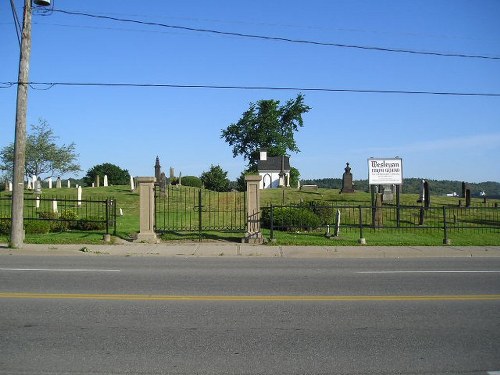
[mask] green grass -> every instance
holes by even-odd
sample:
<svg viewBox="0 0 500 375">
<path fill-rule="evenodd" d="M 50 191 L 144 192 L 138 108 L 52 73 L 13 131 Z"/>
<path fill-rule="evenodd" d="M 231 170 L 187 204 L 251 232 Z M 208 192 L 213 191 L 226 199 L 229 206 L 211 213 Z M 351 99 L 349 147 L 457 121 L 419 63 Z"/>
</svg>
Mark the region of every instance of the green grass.
<svg viewBox="0 0 500 375">
<path fill-rule="evenodd" d="M 330 204 L 360 206 L 370 206 L 371 194 L 364 192 L 358 192 L 354 194 L 340 194 L 338 189 L 321 189 L 310 191 L 291 189 L 274 189 L 261 191 L 261 206 L 288 204 L 313 201 Z M 129 240 L 139 229 L 139 192 L 130 192 L 129 186 L 110 186 L 112 187 L 83 188 L 83 199 L 91 198 L 116 198 L 118 211 L 122 208 L 123 216 L 117 216 L 117 237 Z M 363 234 L 368 245 L 442 245 L 444 235 L 442 230 L 413 229 L 409 230 L 373 230 L 364 228 Z M 275 245 L 305 245 L 328 246 L 358 245 L 359 231 L 355 229 L 342 229 L 339 238 L 326 238 L 322 230 L 311 232 L 286 232 L 274 231 Z M 103 231 L 86 232 L 78 231 L 67 231 L 58 233 L 26 235 L 25 243 L 61 244 L 65 243 L 82 244 L 94 244 L 103 243 Z M 451 230 L 448 235 L 453 245 L 461 246 L 474 245 L 500 245 L 500 230 L 483 231 L 475 229 L 458 231 Z M 232 233 L 204 231 L 201 237 L 203 241 L 224 241 L 239 242 L 245 233 Z M 194 232 L 167 232 L 160 237 L 165 241 L 199 241 L 199 232 Z M 65 197 L 72 199 L 77 199 L 76 188 L 44 189 L 43 198 Z M 431 196 L 432 207 L 457 207 L 459 198 Z M 417 194 L 401 194 L 401 205 L 416 206 Z M 0 217 L 10 217 L 10 208 L 0 206 Z M 472 198 L 472 205 L 483 206 L 482 199 Z M 0 234 L 0 242 L 8 243 L 8 236 Z M 264 238 L 270 238 L 269 230 L 263 229 Z M 500 200 L 489 200 L 488 205 L 499 204 Z M 0 191 L 0 197 L 8 197 L 10 193 Z M 192 202 L 187 202 L 188 205 L 195 205 L 194 197 Z M 178 189 L 188 189 L 182 186 Z M 26 196 L 32 196 L 27 191 Z M 395 201 L 388 204 L 393 206 Z M 462 205 L 466 202 L 462 199 Z"/>
</svg>

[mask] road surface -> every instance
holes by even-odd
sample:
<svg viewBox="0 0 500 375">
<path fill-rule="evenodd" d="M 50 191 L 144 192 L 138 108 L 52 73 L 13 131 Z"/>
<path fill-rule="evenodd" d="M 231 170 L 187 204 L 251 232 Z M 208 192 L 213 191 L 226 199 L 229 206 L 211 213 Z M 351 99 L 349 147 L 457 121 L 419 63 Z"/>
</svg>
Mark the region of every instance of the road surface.
<svg viewBox="0 0 500 375">
<path fill-rule="evenodd" d="M 500 258 L 400 259 L 370 259 L 198 258 L 134 257 L 18 256 L 0 255 L 0 374 L 452 374 L 499 374 L 500 368 Z"/>
</svg>

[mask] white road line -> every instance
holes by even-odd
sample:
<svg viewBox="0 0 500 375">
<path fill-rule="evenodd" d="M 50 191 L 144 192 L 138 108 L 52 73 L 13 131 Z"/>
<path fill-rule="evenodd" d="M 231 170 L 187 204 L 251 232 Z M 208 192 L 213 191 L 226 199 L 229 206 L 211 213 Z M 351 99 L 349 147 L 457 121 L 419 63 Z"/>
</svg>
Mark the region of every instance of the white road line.
<svg viewBox="0 0 500 375">
<path fill-rule="evenodd" d="M 397 274 L 418 273 L 500 273 L 500 270 L 415 270 L 399 271 L 361 271 L 355 273 L 362 274 Z"/>
<path fill-rule="evenodd" d="M 31 271 L 36 272 L 120 272 L 120 270 L 116 269 L 66 269 L 46 268 L 0 268 L 0 271 L 22 271 L 27 272 Z"/>
</svg>

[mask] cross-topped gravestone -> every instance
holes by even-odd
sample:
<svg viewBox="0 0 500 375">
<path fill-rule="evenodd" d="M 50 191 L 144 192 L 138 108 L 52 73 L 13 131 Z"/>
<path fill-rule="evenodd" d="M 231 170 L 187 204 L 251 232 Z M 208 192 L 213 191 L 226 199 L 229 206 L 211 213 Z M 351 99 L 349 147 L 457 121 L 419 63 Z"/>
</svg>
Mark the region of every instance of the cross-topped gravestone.
<svg viewBox="0 0 500 375">
<path fill-rule="evenodd" d="M 343 173 L 342 186 L 341 193 L 354 193 L 353 179 L 351 171 L 351 169 L 348 162 L 346 163 L 345 172 Z"/>
</svg>

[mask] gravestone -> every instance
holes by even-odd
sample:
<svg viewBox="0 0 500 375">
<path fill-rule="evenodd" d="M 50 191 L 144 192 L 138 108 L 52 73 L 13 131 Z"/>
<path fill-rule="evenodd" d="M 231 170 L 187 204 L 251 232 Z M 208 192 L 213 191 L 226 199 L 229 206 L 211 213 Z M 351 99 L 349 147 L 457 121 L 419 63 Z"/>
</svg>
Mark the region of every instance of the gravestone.
<svg viewBox="0 0 500 375">
<path fill-rule="evenodd" d="M 167 180 L 166 176 L 164 172 L 163 171 L 160 175 L 159 183 L 161 192 L 164 193 L 165 193 L 167 184 Z"/>
<path fill-rule="evenodd" d="M 67 183 L 67 188 L 70 188 L 71 186 L 71 182 L 68 178 Z"/>
<path fill-rule="evenodd" d="M 52 202 L 52 211 L 53 213 L 57 213 L 58 211 L 58 207 L 57 200 L 54 199 Z"/>
<path fill-rule="evenodd" d="M 156 158 L 154 169 L 155 169 L 155 175 L 156 183 L 160 183 L 161 173 L 161 167 L 159 157 L 158 155 Z"/>
<path fill-rule="evenodd" d="M 61 179 L 59 176 L 56 181 L 56 188 L 59 189 L 61 188 Z"/>
<path fill-rule="evenodd" d="M 96 175 L 96 179 L 95 184 L 96 187 L 100 187 L 100 176 L 98 175 Z"/>
<path fill-rule="evenodd" d="M 382 195 L 383 202 L 390 202 L 393 200 L 394 196 L 393 192 L 392 187 L 391 185 L 384 185 L 383 188 L 383 197 Z"/>
<path fill-rule="evenodd" d="M 34 193 L 37 195 L 41 195 L 42 191 L 42 186 L 41 181 L 37 179 L 34 183 Z"/>
<path fill-rule="evenodd" d="M 130 178 L 130 188 L 131 192 L 135 191 L 135 186 L 134 179 L 131 175 Z"/>
<path fill-rule="evenodd" d="M 106 175 L 104 175 L 104 179 L 103 184 L 104 187 L 108 187 L 108 176 Z"/>
<path fill-rule="evenodd" d="M 465 191 L 465 198 L 466 202 L 465 205 L 467 208 L 470 207 L 471 203 L 471 190 L 467 188 Z"/>
<path fill-rule="evenodd" d="M 420 187 L 420 191 L 418 201 L 417 199 L 417 203 L 423 203 L 425 199 L 425 190 L 424 186 L 425 180 L 422 180 Z"/>
<path fill-rule="evenodd" d="M 430 194 L 429 185 L 428 181 L 425 181 L 424 184 L 424 195 L 425 193 L 424 206 L 425 208 L 429 208 L 430 206 Z"/>
<path fill-rule="evenodd" d="M 82 188 L 83 187 L 79 186 L 77 188 L 77 204 L 79 208 L 82 204 Z"/>
<path fill-rule="evenodd" d="M 11 192 L 12 192 L 13 186 L 12 188 L 12 183 L 10 180 L 8 183 L 8 191 Z"/>
<path fill-rule="evenodd" d="M 466 197 L 466 192 L 467 186 L 466 182 L 462 182 L 461 187 L 461 197 L 464 198 Z"/>
<path fill-rule="evenodd" d="M 351 169 L 348 162 L 346 164 L 345 171 L 343 174 L 342 182 L 342 186 L 341 193 L 354 193 L 353 179 L 351 171 Z"/>
<path fill-rule="evenodd" d="M 382 193 L 376 193 L 375 195 L 375 199 L 374 220 L 374 226 L 377 227 L 382 227 L 383 225 L 383 219 L 382 198 Z"/>
</svg>

